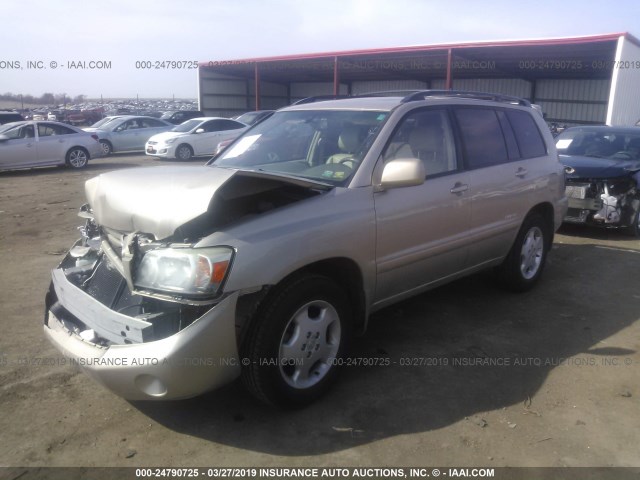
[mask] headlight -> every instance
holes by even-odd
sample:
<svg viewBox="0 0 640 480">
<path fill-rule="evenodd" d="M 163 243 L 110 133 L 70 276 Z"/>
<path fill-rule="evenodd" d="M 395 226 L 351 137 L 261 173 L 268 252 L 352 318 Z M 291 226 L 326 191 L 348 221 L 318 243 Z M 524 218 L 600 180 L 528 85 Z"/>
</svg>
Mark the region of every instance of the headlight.
<svg viewBox="0 0 640 480">
<path fill-rule="evenodd" d="M 184 248 L 162 248 L 149 251 L 144 255 L 137 271 L 134 283 L 136 287 L 147 289 L 178 293 L 186 295 L 212 296 L 218 293 L 227 275 L 233 254 L 233 249 L 226 247 L 215 247 L 198 249 Z"/>
<path fill-rule="evenodd" d="M 166 139 L 165 142 L 166 144 L 170 144 L 174 143 L 177 138 L 175 136 L 174 138 Z"/>
</svg>

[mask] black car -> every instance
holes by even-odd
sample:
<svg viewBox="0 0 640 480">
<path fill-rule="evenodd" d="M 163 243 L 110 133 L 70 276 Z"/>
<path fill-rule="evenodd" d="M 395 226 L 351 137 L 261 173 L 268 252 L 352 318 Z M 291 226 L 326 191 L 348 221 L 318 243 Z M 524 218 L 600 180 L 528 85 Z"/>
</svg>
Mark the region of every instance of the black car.
<svg viewBox="0 0 640 480">
<path fill-rule="evenodd" d="M 272 110 L 259 110 L 247 112 L 239 116 L 234 118 L 234 119 L 243 123 L 247 125 L 251 126 L 260 122 L 270 117 L 276 111 Z"/>
<path fill-rule="evenodd" d="M 23 116 L 19 113 L 14 111 L 0 111 L 0 125 L 15 122 L 22 121 L 24 120 Z"/>
<path fill-rule="evenodd" d="M 206 116 L 200 111 L 192 110 L 181 110 L 177 111 L 167 111 L 159 118 L 176 125 L 178 125 L 184 122 L 193 118 L 202 117 Z"/>
<path fill-rule="evenodd" d="M 566 193 L 569 203 L 569 209 L 564 220 L 568 223 L 577 223 L 622 228 L 634 236 L 640 237 L 640 129 L 636 127 L 585 126 L 568 128 L 555 139 L 561 163 L 566 166 Z"/>
</svg>

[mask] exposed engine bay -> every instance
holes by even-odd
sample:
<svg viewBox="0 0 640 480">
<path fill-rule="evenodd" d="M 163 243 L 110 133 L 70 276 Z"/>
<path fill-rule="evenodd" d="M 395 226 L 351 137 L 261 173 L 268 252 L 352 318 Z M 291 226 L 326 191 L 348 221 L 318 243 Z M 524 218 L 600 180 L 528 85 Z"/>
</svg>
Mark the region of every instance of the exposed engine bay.
<svg viewBox="0 0 640 480">
<path fill-rule="evenodd" d="M 163 339 L 180 331 L 201 317 L 223 298 L 222 291 L 223 278 L 218 282 L 216 290 L 197 295 L 192 292 L 172 292 L 146 285 L 140 286 L 144 267 L 143 260 L 153 252 L 174 251 L 202 251 L 194 247 L 197 242 L 224 227 L 246 221 L 271 211 L 320 194 L 328 189 L 322 186 L 244 172 L 230 172 L 221 185 L 216 185 L 204 211 L 189 210 L 194 217 L 175 227 L 169 236 L 159 237 L 160 232 L 167 232 L 175 226 L 170 223 L 161 225 L 149 214 L 145 217 L 140 213 L 153 211 L 140 205 L 132 205 L 128 215 L 121 210 L 127 209 L 122 200 L 122 189 L 116 199 L 109 198 L 99 186 L 88 184 L 88 198 L 101 205 L 98 213 L 88 203 L 81 208 L 79 216 L 85 219 L 85 225 L 80 228 L 82 236 L 71 249 L 54 273 L 54 281 L 47 296 L 47 306 L 65 325 L 68 330 L 79 335 L 86 341 L 96 345 L 142 343 Z M 74 296 L 74 302 L 63 302 L 68 305 L 82 304 L 82 292 L 106 308 L 82 321 L 58 301 L 61 296 Z M 126 224 L 156 226 L 155 231 L 125 231 L 112 227 Z M 226 269 L 233 261 L 233 250 L 228 247 L 229 259 L 219 263 Z M 177 189 L 171 194 L 172 201 L 180 203 L 181 193 Z M 243 315 L 243 302 L 238 302 L 238 317 Z M 64 287 L 70 284 L 82 291 Z M 207 167 L 205 171 L 221 170 Z M 213 270 L 207 275 L 215 275 Z"/>
<path fill-rule="evenodd" d="M 605 179 L 600 178 L 594 179 L 566 178 L 566 193 L 569 200 L 569 208 L 564 221 L 574 223 L 586 223 L 609 226 L 628 226 L 637 220 L 637 213 L 640 209 L 640 189 L 635 178 L 631 177 L 623 177 L 619 178 Z"/>
</svg>

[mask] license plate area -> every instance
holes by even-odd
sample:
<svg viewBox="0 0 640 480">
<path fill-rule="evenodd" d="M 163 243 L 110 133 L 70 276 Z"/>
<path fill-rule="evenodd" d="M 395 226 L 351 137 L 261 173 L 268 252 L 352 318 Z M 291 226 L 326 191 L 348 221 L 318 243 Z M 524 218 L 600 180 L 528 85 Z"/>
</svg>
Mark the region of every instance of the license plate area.
<svg viewBox="0 0 640 480">
<path fill-rule="evenodd" d="M 586 199 L 587 186 L 583 186 L 567 185 L 565 188 L 565 194 L 568 198 L 581 199 Z"/>
</svg>

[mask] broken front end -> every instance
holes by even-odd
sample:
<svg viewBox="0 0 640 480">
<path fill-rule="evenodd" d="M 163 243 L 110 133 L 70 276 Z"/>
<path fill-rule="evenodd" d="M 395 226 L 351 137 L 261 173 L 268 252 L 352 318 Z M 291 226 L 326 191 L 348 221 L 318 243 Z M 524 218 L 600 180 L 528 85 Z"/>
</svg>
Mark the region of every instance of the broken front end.
<svg viewBox="0 0 640 480">
<path fill-rule="evenodd" d="M 52 280 L 46 299 L 45 334 L 71 361 L 114 392 L 128 399 L 173 399 L 193 396 L 233 380 L 240 372 L 236 343 L 235 325 L 237 293 L 223 298 L 219 293 L 234 255 L 231 247 L 195 248 L 191 245 L 157 242 L 148 235 L 115 231 L 95 224 L 88 207 L 84 207 L 80 215 L 88 217 L 80 238 L 52 274 Z"/>
<path fill-rule="evenodd" d="M 630 176 L 606 179 L 600 178 L 596 179 L 566 178 L 566 193 L 569 208 L 563 221 L 570 223 L 576 223 L 612 227 L 623 227 L 629 229 L 637 236 L 638 224 L 638 213 L 640 209 L 640 191 L 634 178 Z"/>
</svg>

